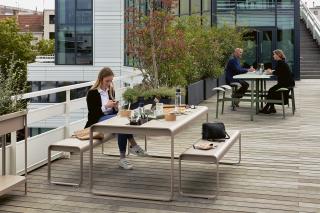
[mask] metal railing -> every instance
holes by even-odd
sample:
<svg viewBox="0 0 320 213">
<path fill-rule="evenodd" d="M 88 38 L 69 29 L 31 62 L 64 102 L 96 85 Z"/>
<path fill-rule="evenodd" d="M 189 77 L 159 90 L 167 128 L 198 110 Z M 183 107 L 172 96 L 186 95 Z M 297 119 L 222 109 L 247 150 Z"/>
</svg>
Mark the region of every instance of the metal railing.
<svg viewBox="0 0 320 213">
<path fill-rule="evenodd" d="M 35 62 L 38 63 L 54 63 L 55 59 L 55 56 L 53 55 L 39 55 L 41 56 L 36 56 Z"/>
<path fill-rule="evenodd" d="M 319 46 L 320 44 L 320 22 L 307 6 L 302 0 L 300 0 L 300 18 L 304 20 L 305 23 L 307 28 L 311 31 L 314 40 L 315 39 L 317 42 Z"/>
<path fill-rule="evenodd" d="M 94 81 L 72 85 L 28 93 L 22 95 L 17 99 L 28 99 L 40 96 L 65 92 L 67 101 L 59 103 L 51 104 L 35 109 L 28 110 L 27 118 L 28 126 L 36 122 L 45 120 L 51 117 L 56 117 L 64 115 L 64 125 L 60 126 L 56 128 L 41 134 L 28 138 L 28 170 L 32 170 L 41 166 L 47 163 L 47 154 L 48 146 L 57 141 L 70 137 L 75 130 L 82 129 L 87 119 L 86 118 L 70 122 L 70 113 L 84 108 L 83 113 L 87 112 L 86 98 L 84 97 L 71 100 L 70 95 L 70 91 L 76 89 L 85 88 L 93 85 Z M 10 150 L 11 156 L 7 156 L 10 158 L 10 165 L 7 165 L 8 171 L 6 172 L 13 174 L 20 173 L 23 169 L 23 159 L 24 141 L 18 142 L 16 140 L 16 131 L 11 134 L 11 144 L 6 147 Z M 140 72 L 139 73 L 132 71 L 133 74 L 126 75 L 119 77 L 115 77 L 113 81 L 116 91 L 116 99 L 123 103 L 122 96 L 123 92 L 129 87 L 130 87 L 141 82 L 142 76 Z M 61 156 L 61 153 L 56 152 L 53 156 L 53 159 Z"/>
</svg>

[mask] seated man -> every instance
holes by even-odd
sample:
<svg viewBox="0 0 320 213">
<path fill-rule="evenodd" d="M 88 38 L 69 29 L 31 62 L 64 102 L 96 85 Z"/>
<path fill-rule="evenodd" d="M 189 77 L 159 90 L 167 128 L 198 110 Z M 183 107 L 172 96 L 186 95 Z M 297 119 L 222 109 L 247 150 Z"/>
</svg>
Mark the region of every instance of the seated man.
<svg viewBox="0 0 320 213">
<path fill-rule="evenodd" d="M 233 55 L 230 58 L 227 64 L 225 69 L 226 77 L 226 83 L 230 85 L 230 83 L 237 82 L 241 84 L 241 86 L 240 88 L 236 90 L 234 94 L 232 94 L 232 97 L 237 98 L 242 98 L 249 86 L 249 85 L 246 81 L 242 80 L 234 79 L 233 76 L 240 74 L 247 73 L 248 71 L 251 72 L 256 70 L 251 66 L 249 69 L 243 68 L 241 67 L 240 62 L 241 56 L 242 58 L 243 50 L 240 48 L 236 48 L 234 51 Z"/>
</svg>

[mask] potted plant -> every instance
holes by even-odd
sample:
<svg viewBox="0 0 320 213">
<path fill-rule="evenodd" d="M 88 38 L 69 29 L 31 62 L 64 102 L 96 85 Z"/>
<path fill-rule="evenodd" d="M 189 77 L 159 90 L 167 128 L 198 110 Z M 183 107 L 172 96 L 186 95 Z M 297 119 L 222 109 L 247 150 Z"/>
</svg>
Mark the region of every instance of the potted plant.
<svg viewBox="0 0 320 213">
<path fill-rule="evenodd" d="M 123 98 L 127 104 L 126 104 L 125 108 L 129 108 L 128 104 L 130 103 L 130 109 L 134 109 L 138 107 L 139 103 L 139 102 L 143 101 L 144 105 L 148 104 L 152 104 L 155 102 L 155 98 L 157 98 L 160 103 L 170 104 L 175 96 L 175 89 L 173 88 L 162 87 L 156 88 L 149 88 L 144 85 L 137 85 L 132 88 L 128 88 L 123 94 Z"/>
</svg>

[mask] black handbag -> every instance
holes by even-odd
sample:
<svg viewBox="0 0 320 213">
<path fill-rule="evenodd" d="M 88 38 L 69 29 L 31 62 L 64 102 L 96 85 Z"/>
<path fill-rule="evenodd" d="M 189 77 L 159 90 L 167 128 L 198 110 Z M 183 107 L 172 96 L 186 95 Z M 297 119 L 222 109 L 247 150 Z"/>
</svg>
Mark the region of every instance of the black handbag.
<svg viewBox="0 0 320 213">
<path fill-rule="evenodd" d="M 203 123 L 202 126 L 202 139 L 205 140 L 212 140 L 225 139 L 229 139 L 230 137 L 226 131 L 225 129 L 225 125 L 221 122 L 216 122 L 214 123 Z"/>
</svg>

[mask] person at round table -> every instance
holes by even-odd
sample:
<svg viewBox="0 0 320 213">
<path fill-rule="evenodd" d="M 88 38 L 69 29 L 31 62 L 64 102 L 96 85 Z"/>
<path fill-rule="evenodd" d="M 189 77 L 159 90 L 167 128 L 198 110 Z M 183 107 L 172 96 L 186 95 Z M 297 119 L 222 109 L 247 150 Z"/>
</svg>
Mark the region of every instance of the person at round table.
<svg viewBox="0 0 320 213">
<path fill-rule="evenodd" d="M 292 74 L 288 64 L 286 62 L 286 57 L 283 51 L 279 49 L 273 51 L 273 58 L 276 62 L 275 70 L 273 72 L 270 68 L 266 70 L 266 74 L 273 75 L 277 76 L 277 84 L 273 86 L 268 90 L 267 99 L 274 100 L 281 100 L 281 93 L 279 92 L 275 92 L 280 88 L 286 88 L 295 86 L 295 82 Z M 268 103 L 268 101 L 264 108 L 259 111 L 266 114 L 275 113 L 277 112 L 273 103 Z M 285 91 L 284 94 L 284 103 L 288 105 L 288 101 L 289 91 Z"/>
<path fill-rule="evenodd" d="M 115 100 L 115 94 L 114 87 L 112 82 L 114 77 L 114 75 L 111 69 L 107 67 L 103 67 L 99 73 L 96 81 L 90 89 L 87 94 L 86 99 L 88 110 L 88 120 L 85 126 L 85 128 L 89 127 L 96 123 L 109 119 L 117 115 L 118 109 L 118 101 Z M 136 155 L 141 156 L 146 156 L 147 154 L 136 142 L 132 134 L 118 134 L 117 137 L 120 156 L 119 166 L 124 169 L 132 169 L 133 165 L 126 159 L 126 152 L 127 140 L 130 143 L 129 152 Z"/>
<path fill-rule="evenodd" d="M 245 93 L 248 89 L 249 85 L 245 80 L 235 79 L 232 77 L 239 74 L 243 74 L 248 72 L 252 72 L 256 70 L 251 66 L 249 69 L 241 67 L 240 61 L 241 57 L 242 59 L 243 49 L 239 48 L 236 48 L 227 63 L 225 68 L 226 78 L 226 83 L 229 85 L 234 82 L 237 82 L 241 84 L 241 87 L 235 91 L 232 95 L 235 98 L 242 98 Z"/>
</svg>

